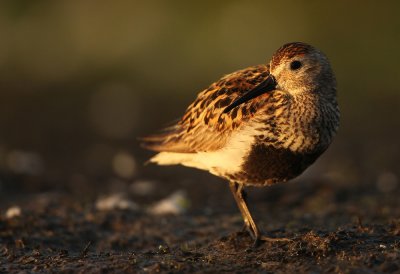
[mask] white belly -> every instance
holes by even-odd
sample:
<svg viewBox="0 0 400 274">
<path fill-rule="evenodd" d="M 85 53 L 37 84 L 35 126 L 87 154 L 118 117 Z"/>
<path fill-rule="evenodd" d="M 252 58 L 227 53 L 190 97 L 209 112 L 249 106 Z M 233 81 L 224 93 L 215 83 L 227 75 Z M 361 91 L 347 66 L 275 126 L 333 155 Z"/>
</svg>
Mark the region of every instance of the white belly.
<svg viewBox="0 0 400 274">
<path fill-rule="evenodd" d="M 228 173 L 229 174 L 239 172 L 244 161 L 245 156 L 248 154 L 254 141 L 255 132 L 252 127 L 247 127 L 233 134 L 224 147 L 218 150 L 209 152 L 185 153 L 161 152 L 150 159 L 150 162 L 156 163 L 160 165 L 173 165 L 177 164 L 209 171 L 213 174 L 220 176 Z"/>
</svg>

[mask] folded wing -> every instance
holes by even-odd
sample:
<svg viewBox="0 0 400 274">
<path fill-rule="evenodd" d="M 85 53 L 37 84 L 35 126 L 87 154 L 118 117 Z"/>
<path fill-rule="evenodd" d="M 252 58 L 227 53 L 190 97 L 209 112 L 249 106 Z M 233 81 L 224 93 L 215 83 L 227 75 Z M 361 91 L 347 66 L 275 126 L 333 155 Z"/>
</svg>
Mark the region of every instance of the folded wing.
<svg viewBox="0 0 400 274">
<path fill-rule="evenodd" d="M 225 114 L 223 113 L 224 109 L 240 96 L 256 86 L 264 80 L 269 74 L 269 67 L 264 65 L 259 65 L 240 70 L 225 76 L 200 93 L 194 102 L 190 105 L 181 119 L 174 125 L 165 129 L 159 134 L 154 135 L 142 138 L 142 146 L 148 149 L 155 151 L 162 152 L 192 153 L 218 150 L 224 146 L 232 132 L 255 115 L 261 104 L 265 102 L 267 94 L 262 97 L 250 101 L 236 108 Z"/>
</svg>

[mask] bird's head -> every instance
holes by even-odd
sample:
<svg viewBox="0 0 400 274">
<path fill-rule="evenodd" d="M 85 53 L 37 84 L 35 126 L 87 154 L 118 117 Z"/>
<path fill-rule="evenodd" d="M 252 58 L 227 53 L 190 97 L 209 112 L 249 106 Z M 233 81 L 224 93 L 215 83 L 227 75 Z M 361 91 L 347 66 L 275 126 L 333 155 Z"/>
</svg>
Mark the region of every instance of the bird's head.
<svg viewBox="0 0 400 274">
<path fill-rule="evenodd" d="M 269 64 L 270 68 L 270 73 L 266 79 L 251 90 L 250 90 L 236 100 L 224 110 L 225 113 L 237 106 L 261 95 L 276 90 L 280 90 L 294 96 L 307 93 L 332 97 L 336 96 L 336 81 L 327 57 L 320 51 L 312 46 L 301 42 L 292 42 L 284 45 L 275 52 Z"/>
<path fill-rule="evenodd" d="M 286 44 L 277 50 L 270 62 L 270 72 L 276 81 L 276 89 L 285 91 L 292 95 L 294 95 L 305 92 L 315 92 L 326 87 L 332 87 L 333 89 L 336 87 L 335 78 L 327 57 L 319 50 L 307 44 L 299 42 Z"/>
</svg>

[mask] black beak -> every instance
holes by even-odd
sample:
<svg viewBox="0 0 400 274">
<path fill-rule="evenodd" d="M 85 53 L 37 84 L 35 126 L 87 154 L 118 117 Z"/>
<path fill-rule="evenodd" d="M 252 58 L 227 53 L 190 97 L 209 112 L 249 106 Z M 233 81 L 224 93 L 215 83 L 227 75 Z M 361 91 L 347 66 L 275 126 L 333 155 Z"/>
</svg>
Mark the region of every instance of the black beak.
<svg viewBox="0 0 400 274">
<path fill-rule="evenodd" d="M 237 99 L 224 110 L 223 113 L 227 113 L 234 108 L 246 102 L 263 94 L 271 91 L 275 89 L 277 84 L 275 78 L 270 74 L 266 79 L 254 88 L 245 93 L 245 94 Z"/>
</svg>

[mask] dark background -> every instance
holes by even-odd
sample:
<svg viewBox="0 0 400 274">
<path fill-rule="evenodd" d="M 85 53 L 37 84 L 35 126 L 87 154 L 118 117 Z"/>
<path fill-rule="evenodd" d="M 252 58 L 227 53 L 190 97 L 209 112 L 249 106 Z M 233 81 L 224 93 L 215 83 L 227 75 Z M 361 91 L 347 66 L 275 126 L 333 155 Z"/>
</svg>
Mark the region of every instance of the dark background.
<svg viewBox="0 0 400 274">
<path fill-rule="evenodd" d="M 47 1 L 9 0 L 0 2 L 0 185 L 0 196 L 9 204 L 25 193 L 58 191 L 75 195 L 80 199 L 91 201 L 101 194 L 122 190 L 139 180 L 152 180 L 162 189 L 170 191 L 178 188 L 193 189 L 202 188 L 206 196 L 213 195 L 214 188 L 226 188 L 219 179 L 202 172 L 176 167 L 162 168 L 142 165 L 153 154 L 140 149 L 137 137 L 152 133 L 180 116 L 198 92 L 223 75 L 244 67 L 267 62 L 275 50 L 283 44 L 292 41 L 304 41 L 317 47 L 328 55 L 337 77 L 341 114 L 341 124 L 339 134 L 326 154 L 298 180 L 305 181 L 318 178 L 331 183 L 367 187 L 383 193 L 390 193 L 398 189 L 400 124 L 399 60 L 400 22 L 399 15 L 400 5 L 395 1 L 385 1 L 377 5 L 374 1 L 348 2 L 290 1 L 278 4 L 266 1 L 189 1 L 103 1 Z M 191 194 L 190 199 L 205 199 Z"/>
</svg>

